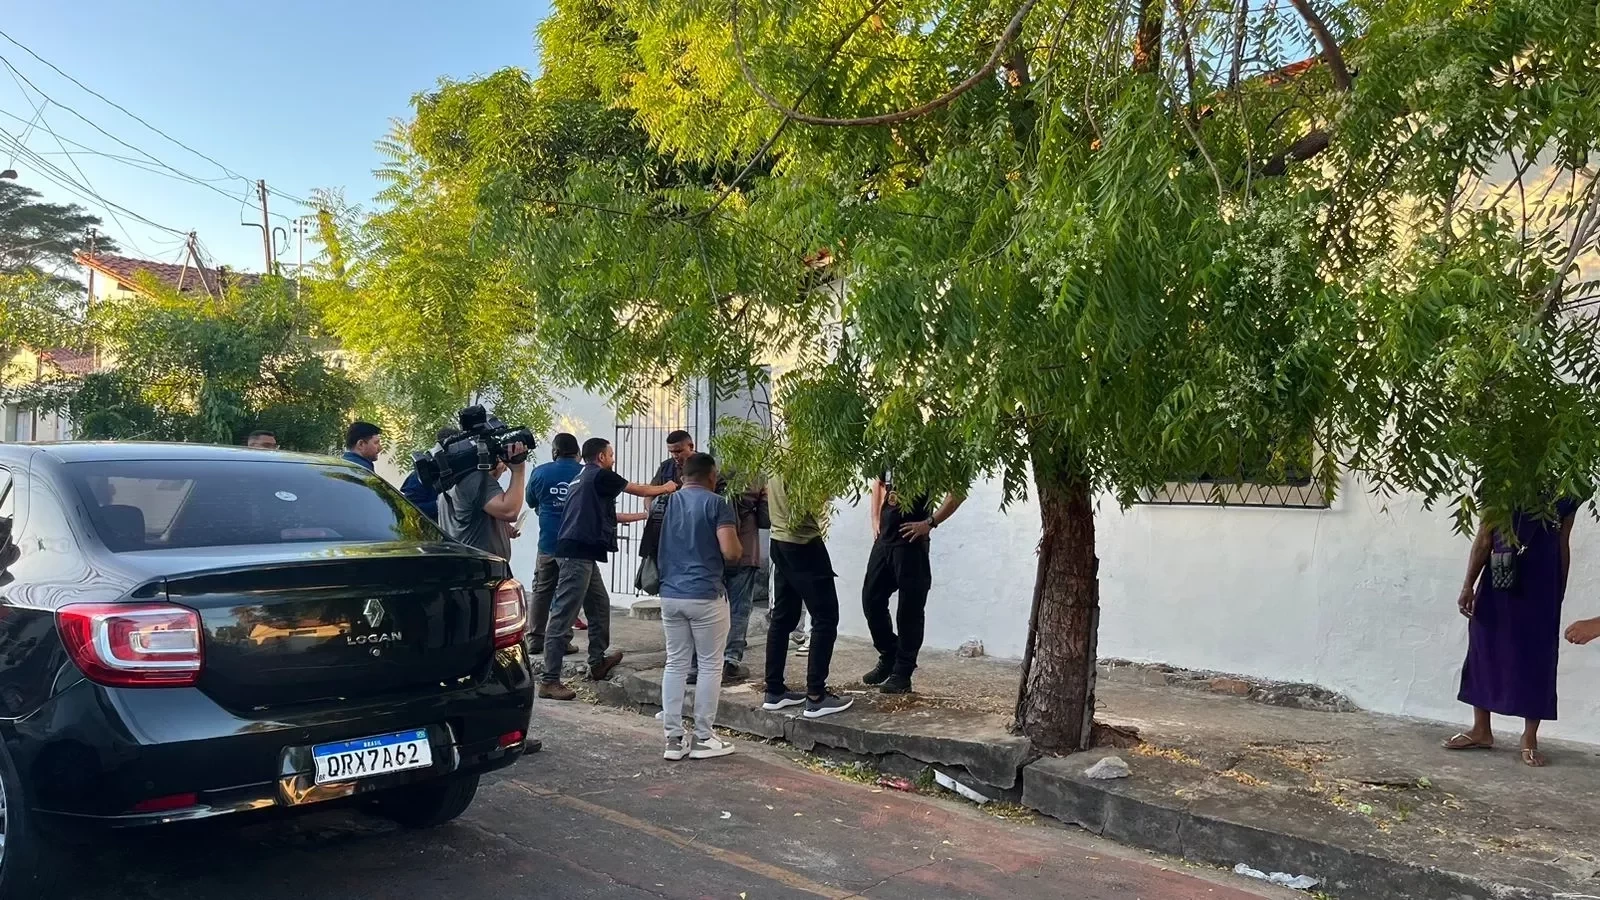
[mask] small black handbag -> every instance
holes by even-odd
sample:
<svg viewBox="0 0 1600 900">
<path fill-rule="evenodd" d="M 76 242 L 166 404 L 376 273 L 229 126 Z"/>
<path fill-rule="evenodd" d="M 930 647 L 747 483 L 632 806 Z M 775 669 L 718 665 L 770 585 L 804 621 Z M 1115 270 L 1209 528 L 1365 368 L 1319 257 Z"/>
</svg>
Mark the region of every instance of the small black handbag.
<svg viewBox="0 0 1600 900">
<path fill-rule="evenodd" d="M 1490 559 L 1490 578 L 1492 587 L 1497 590 L 1510 591 L 1517 589 L 1519 577 L 1520 559 L 1525 548 L 1520 547 L 1515 549 L 1497 550 L 1492 551 Z"/>
</svg>

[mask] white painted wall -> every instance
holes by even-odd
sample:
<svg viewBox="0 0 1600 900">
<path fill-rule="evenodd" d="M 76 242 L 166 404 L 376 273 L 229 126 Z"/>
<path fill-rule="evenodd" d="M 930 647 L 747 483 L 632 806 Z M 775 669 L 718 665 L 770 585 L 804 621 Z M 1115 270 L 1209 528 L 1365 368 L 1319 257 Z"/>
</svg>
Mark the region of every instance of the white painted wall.
<svg viewBox="0 0 1600 900">
<path fill-rule="evenodd" d="M 1454 608 L 1470 539 L 1453 534 L 1448 516 L 1425 511 L 1414 498 L 1379 500 L 1352 481 L 1332 510 L 1139 506 L 1123 512 L 1109 497 L 1100 501 L 1098 533 L 1102 597 L 1101 655 L 1316 684 L 1343 692 L 1364 709 L 1465 723 L 1468 710 L 1455 701 L 1466 643 L 1466 622 Z M 926 645 L 947 649 L 980 638 L 991 656 L 1021 656 L 1033 582 L 1038 516 L 1031 503 L 1000 513 L 998 485 L 980 485 L 959 512 L 936 533 Z M 1564 646 L 1560 669 L 1561 720 L 1546 727 L 1548 735 L 1600 742 L 1600 649 Z M 865 503 L 839 509 L 828 540 L 840 581 L 844 634 L 867 635 L 858 597 L 871 539 Z M 1600 614 L 1600 526 L 1584 513 L 1576 527 L 1566 619 Z"/>
</svg>

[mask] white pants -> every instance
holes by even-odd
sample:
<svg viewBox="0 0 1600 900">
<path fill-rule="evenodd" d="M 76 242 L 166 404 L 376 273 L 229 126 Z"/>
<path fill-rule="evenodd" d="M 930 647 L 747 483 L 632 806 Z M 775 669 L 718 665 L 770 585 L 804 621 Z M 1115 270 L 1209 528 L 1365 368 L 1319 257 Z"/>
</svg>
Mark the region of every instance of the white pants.
<svg viewBox="0 0 1600 900">
<path fill-rule="evenodd" d="M 662 596 L 661 607 L 667 654 L 662 687 L 664 728 L 667 740 L 682 738 L 685 734 L 682 720 L 687 677 L 692 665 L 698 661 L 698 674 L 694 704 L 695 736 L 702 740 L 711 738 L 720 695 L 724 651 L 730 628 L 730 610 L 728 602 L 722 597 L 707 599 L 676 599 Z"/>
</svg>

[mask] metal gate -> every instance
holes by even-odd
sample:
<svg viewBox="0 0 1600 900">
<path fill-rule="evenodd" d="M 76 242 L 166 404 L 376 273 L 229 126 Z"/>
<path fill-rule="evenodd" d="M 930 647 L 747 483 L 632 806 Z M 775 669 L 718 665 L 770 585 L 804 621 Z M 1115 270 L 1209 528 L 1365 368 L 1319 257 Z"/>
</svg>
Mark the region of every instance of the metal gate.
<svg viewBox="0 0 1600 900">
<path fill-rule="evenodd" d="M 669 387 L 655 390 L 645 409 L 624 421 L 619 419 L 615 431 L 616 471 L 633 483 L 649 483 L 663 460 L 667 458 L 666 436 L 675 430 L 681 429 L 691 432 L 699 446 L 709 446 L 711 422 L 715 413 L 702 415 L 701 391 L 693 388 Z M 634 577 L 638 564 L 638 545 L 643 532 L 643 522 L 618 528 L 618 551 L 611 556 L 607 587 L 613 596 L 635 594 Z M 641 512 L 646 508 L 646 500 L 624 493 L 618 500 L 618 513 Z"/>
</svg>

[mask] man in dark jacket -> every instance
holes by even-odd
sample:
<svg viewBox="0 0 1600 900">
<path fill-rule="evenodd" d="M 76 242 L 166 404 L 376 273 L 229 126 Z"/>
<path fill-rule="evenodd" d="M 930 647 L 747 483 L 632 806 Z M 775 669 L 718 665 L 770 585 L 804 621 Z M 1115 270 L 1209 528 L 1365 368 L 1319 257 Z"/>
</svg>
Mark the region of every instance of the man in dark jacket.
<svg viewBox="0 0 1600 900">
<path fill-rule="evenodd" d="M 599 567 L 617 547 L 617 524 L 644 520 L 648 513 L 616 513 L 616 498 L 623 493 L 648 499 L 677 491 L 677 483 L 655 486 L 632 483 L 614 471 L 615 452 L 608 440 L 593 436 L 582 445 L 583 468 L 568 485 L 567 501 L 555 547 L 557 583 L 546 631 L 545 657 L 538 693 L 539 698 L 569 701 L 578 695 L 561 682 L 562 662 L 566 652 L 567 634 L 580 610 L 588 614 L 588 650 L 590 679 L 603 680 L 622 659 L 622 652 L 609 652 L 610 600 Z"/>
<path fill-rule="evenodd" d="M 438 523 L 438 493 L 423 482 L 414 470 L 405 479 L 401 487 L 402 494 L 416 506 L 432 521 Z M 437 443 L 441 445 L 459 433 L 459 429 L 448 426 L 439 430 L 436 436 Z"/>
</svg>

